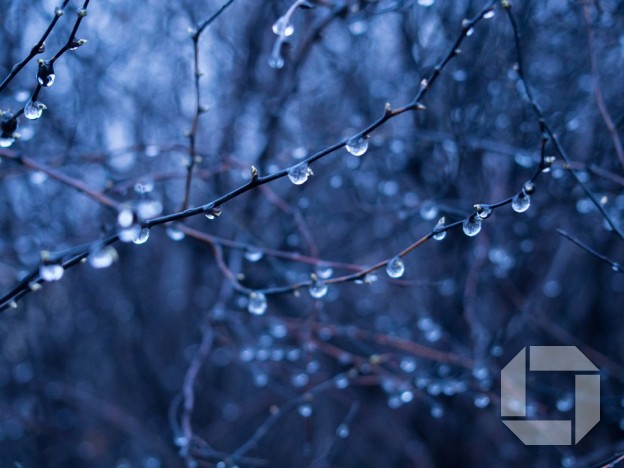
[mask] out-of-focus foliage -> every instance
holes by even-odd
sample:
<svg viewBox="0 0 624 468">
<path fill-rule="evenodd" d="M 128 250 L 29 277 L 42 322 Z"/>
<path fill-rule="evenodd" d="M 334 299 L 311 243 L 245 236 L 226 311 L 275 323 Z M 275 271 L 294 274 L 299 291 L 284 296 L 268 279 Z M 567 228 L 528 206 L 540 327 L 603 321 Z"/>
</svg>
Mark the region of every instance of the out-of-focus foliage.
<svg viewBox="0 0 624 468">
<path fill-rule="evenodd" d="M 448 224 L 470 216 L 474 204 L 497 202 L 517 194 L 539 165 L 541 131 L 516 70 L 518 61 L 511 24 L 498 2 L 493 16 L 479 22 L 423 100 L 426 110 L 402 113 L 371 133 L 366 154 L 358 158 L 341 148 L 294 175 L 297 186 L 284 176 L 225 203 L 218 218 L 190 217 L 183 226 L 214 237 L 202 240 L 177 230 L 183 225 L 154 226 L 146 243 L 114 243 L 119 259 L 105 270 L 89 265 L 114 259 L 110 250 L 66 270 L 60 281 L 45 283 L 0 315 L 0 466 L 51 466 L 351 466 L 589 466 L 622 452 L 624 359 L 622 320 L 624 275 L 555 232 L 561 228 L 614 261 L 624 261 L 624 241 L 616 236 L 548 141 L 545 151 L 558 159 L 536 182 L 529 209 L 519 214 L 509 205 L 496 209 L 473 238 L 454 228 L 440 241 L 432 239 L 389 266 L 378 269 L 363 281 L 330 284 L 331 280 L 393 257 L 433 229 L 443 215 Z M 110 0 L 92 2 L 76 36 L 89 42 L 62 55 L 54 66 L 56 81 L 37 96 L 47 107 L 37 121 L 19 117 L 19 139 L 0 154 L 0 295 L 40 264 L 42 251 L 57 253 L 94 242 L 117 228 L 118 212 L 52 176 L 59 173 L 149 217 L 180 211 L 183 201 L 196 99 L 192 29 L 216 12 L 223 2 Z M 387 101 L 394 109 L 411 102 L 422 83 L 462 33 L 462 19 L 476 16 L 484 4 L 475 1 L 317 0 L 291 14 L 293 32 L 281 47 L 283 69 L 268 66 L 277 38 L 271 27 L 293 5 L 292 1 L 236 0 L 201 33 L 198 45 L 200 105 L 189 206 L 201 206 L 247 182 L 253 164 L 262 177 L 358 133 L 382 114 Z M 517 0 L 512 9 L 519 26 L 525 73 L 538 104 L 573 161 L 572 167 L 618 226 L 624 227 L 623 169 L 593 91 L 597 81 L 619 139 L 624 121 L 624 3 L 616 1 Z M 499 370 L 526 345 L 577 345 L 602 371 L 602 421 L 578 446 L 527 448 L 499 421 Z M 0 0 L 0 80 L 29 53 L 53 17 L 55 3 L 47 0 Z M 529 414 L 544 419 L 572 419 L 573 376 L 561 373 L 529 379 Z M 15 113 L 26 105 L 37 85 L 37 55 L 0 95 L 0 109 Z M 47 40 L 42 58 L 48 59 L 66 43 L 82 3 L 71 1 Z M 307 281 L 313 273 L 318 281 L 311 292 L 302 287 L 297 294 L 242 294 L 236 285 L 258 291 Z M 38 169 L 18 162 L 21 155 L 43 165 Z M 593 49 L 588 46 L 588 26 L 596 37 Z M 592 74 L 592 49 L 598 68 Z"/>
</svg>

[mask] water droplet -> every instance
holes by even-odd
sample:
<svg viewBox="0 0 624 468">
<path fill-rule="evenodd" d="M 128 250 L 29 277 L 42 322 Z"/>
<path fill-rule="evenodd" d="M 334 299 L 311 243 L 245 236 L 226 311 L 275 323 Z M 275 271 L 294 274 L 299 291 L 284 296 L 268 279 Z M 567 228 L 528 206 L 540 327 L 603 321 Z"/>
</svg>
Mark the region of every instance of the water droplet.
<svg viewBox="0 0 624 468">
<path fill-rule="evenodd" d="M 38 119 L 42 116 L 43 110 L 48 109 L 42 102 L 29 100 L 27 104 L 25 105 L 24 110 L 24 116 L 30 120 L 34 120 Z"/>
<path fill-rule="evenodd" d="M 265 387 L 268 383 L 268 377 L 267 375 L 263 373 L 259 373 L 254 376 L 254 384 L 258 387 Z"/>
<path fill-rule="evenodd" d="M 279 69 L 283 68 L 285 63 L 283 58 L 279 52 L 275 52 L 270 55 L 268 63 L 271 68 L 275 69 Z"/>
<path fill-rule="evenodd" d="M 118 231 L 119 240 L 126 243 L 134 241 L 139 234 L 141 230 L 141 226 L 138 224 L 134 224 L 126 228 L 123 228 Z"/>
<path fill-rule="evenodd" d="M 484 364 L 477 364 L 473 367 L 472 372 L 472 374 L 476 379 L 481 380 L 487 379 L 490 375 L 489 370 Z"/>
<path fill-rule="evenodd" d="M 154 185 L 155 187 L 154 181 L 151 179 L 145 179 L 135 183 L 133 187 L 134 191 L 139 194 L 144 194 L 151 193 L 154 189 Z"/>
<path fill-rule="evenodd" d="M 472 36 L 474 33 L 474 29 L 472 26 L 471 29 L 470 27 L 466 33 L 466 37 Z"/>
<path fill-rule="evenodd" d="M 0 147 L 5 148 L 7 148 L 11 146 L 15 141 L 15 139 L 11 137 L 7 137 L 4 136 L 0 137 Z"/>
<path fill-rule="evenodd" d="M 113 263 L 118 257 L 117 251 L 111 246 L 99 246 L 92 250 L 88 257 L 88 261 L 91 266 L 98 269 L 110 267 Z"/>
<path fill-rule="evenodd" d="M 437 405 L 433 405 L 435 406 L 432 406 L 430 412 L 431 416 L 437 419 L 441 418 L 444 414 L 444 410 L 441 406 Z"/>
<path fill-rule="evenodd" d="M 35 171 L 30 174 L 29 179 L 32 184 L 36 185 L 40 185 L 45 182 L 48 178 L 48 176 L 45 172 L 39 171 Z"/>
<path fill-rule="evenodd" d="M 141 200 L 136 206 L 136 211 L 138 216 L 142 219 L 148 219 L 153 218 L 157 216 L 162 213 L 163 206 L 161 202 L 157 200 L 149 200 Z"/>
<path fill-rule="evenodd" d="M 118 213 L 117 222 L 119 226 L 123 228 L 127 228 L 131 226 L 134 222 L 134 215 L 131 209 L 125 208 Z"/>
<path fill-rule="evenodd" d="M 338 374 L 334 379 L 334 383 L 336 387 L 340 389 L 344 389 L 348 387 L 349 383 L 349 381 L 348 377 L 344 374 Z"/>
<path fill-rule="evenodd" d="M 323 297 L 327 294 L 328 288 L 328 287 L 324 282 L 320 281 L 315 281 L 309 288 L 309 292 L 312 297 L 316 299 L 319 299 Z"/>
<path fill-rule="evenodd" d="M 400 397 L 397 395 L 393 395 L 388 398 L 388 399 L 387 403 L 390 409 L 395 409 L 399 408 L 402 404 Z"/>
<path fill-rule="evenodd" d="M 264 255 L 264 251 L 258 248 L 254 247 L 249 247 L 246 251 L 244 255 L 245 259 L 253 263 L 260 261 L 263 257 Z"/>
<path fill-rule="evenodd" d="M 290 168 L 288 172 L 288 177 L 292 183 L 296 185 L 300 185 L 304 183 L 308 180 L 309 176 L 313 175 L 312 171 L 308 164 L 304 162 L 296 165 Z"/>
<path fill-rule="evenodd" d="M 49 263 L 51 264 L 44 264 L 40 266 L 39 273 L 41 277 L 44 281 L 51 282 L 60 280 L 63 276 L 64 272 L 64 267 L 60 264 Z"/>
<path fill-rule="evenodd" d="M 491 206 L 486 204 L 476 204 L 475 207 L 477 216 L 482 220 L 486 219 L 487 218 L 492 214 L 493 210 Z"/>
<path fill-rule="evenodd" d="M 287 17 L 283 16 L 276 20 L 272 27 L 273 33 L 279 36 L 283 36 L 288 37 L 292 36 L 294 32 L 294 28 L 292 24 L 290 24 Z"/>
<path fill-rule="evenodd" d="M 433 232 L 434 232 L 433 238 L 440 241 L 444 239 L 446 236 L 447 232 L 440 229 L 443 229 L 445 225 L 445 217 L 441 217 L 434 228 Z"/>
<path fill-rule="evenodd" d="M 53 85 L 55 80 L 55 75 L 52 62 L 41 59 L 38 61 L 39 65 L 37 75 L 37 79 L 39 84 L 46 87 L 49 87 Z"/>
<path fill-rule="evenodd" d="M 418 328 L 422 331 L 426 331 L 429 330 L 435 326 L 436 326 L 435 322 L 429 317 L 422 317 L 418 319 L 417 324 Z"/>
<path fill-rule="evenodd" d="M 528 210 L 531 202 L 530 196 L 523 190 L 514 196 L 512 200 L 512 209 L 516 212 L 520 213 L 524 212 Z"/>
<path fill-rule="evenodd" d="M 305 373 L 300 373 L 293 375 L 291 378 L 291 382 L 294 387 L 299 388 L 300 388 L 306 385 L 309 381 L 309 376 Z"/>
<path fill-rule="evenodd" d="M 389 261 L 386 267 L 386 272 L 390 278 L 398 278 L 402 277 L 405 271 L 405 266 L 400 256 L 396 256 Z"/>
<path fill-rule="evenodd" d="M 311 416 L 313 411 L 313 410 L 312 406 L 308 403 L 307 403 L 300 405 L 298 408 L 298 413 L 303 417 L 307 418 Z"/>
<path fill-rule="evenodd" d="M 210 220 L 214 220 L 215 219 L 221 215 L 222 211 L 220 206 L 209 206 L 204 212 L 206 218 Z"/>
<path fill-rule="evenodd" d="M 248 311 L 255 315 L 260 315 L 264 314 L 267 308 L 267 303 L 266 296 L 261 292 L 254 291 L 249 295 L 248 306 Z"/>
<path fill-rule="evenodd" d="M 333 268 L 329 266 L 326 266 L 318 265 L 316 269 L 317 276 L 322 279 L 327 279 L 331 277 L 333 273 Z"/>
<path fill-rule="evenodd" d="M 494 17 L 495 15 L 495 10 L 493 9 L 491 9 L 487 11 L 483 16 L 484 19 L 490 19 Z"/>
<path fill-rule="evenodd" d="M 529 180 L 525 182 L 525 183 L 523 186 L 523 190 L 526 194 L 530 194 L 534 192 L 535 188 L 535 184 L 533 181 Z"/>
<path fill-rule="evenodd" d="M 145 155 L 151 158 L 158 156 L 160 153 L 160 148 L 156 145 L 149 145 L 145 147 Z"/>
<path fill-rule="evenodd" d="M 520 166 L 525 168 L 529 168 L 534 164 L 535 160 L 533 156 L 533 155 L 526 153 L 516 153 L 514 156 L 514 161 Z"/>
<path fill-rule="evenodd" d="M 574 399 L 571 395 L 567 394 L 557 400 L 556 405 L 557 409 L 561 412 L 565 412 L 569 411 L 573 408 L 574 404 Z"/>
<path fill-rule="evenodd" d="M 428 7 L 434 4 L 435 0 L 418 0 L 418 4 L 422 6 Z"/>
<path fill-rule="evenodd" d="M 575 457 L 570 455 L 570 456 L 563 457 L 561 460 L 561 464 L 562 468 L 571 468 L 575 466 L 576 464 L 576 459 Z M 612 466 L 612 464 L 608 465 L 606 466 Z"/>
<path fill-rule="evenodd" d="M 416 369 L 417 365 L 416 361 L 412 358 L 405 358 L 401 360 L 400 365 L 401 368 L 404 372 L 409 373 L 413 372 Z"/>
<path fill-rule="evenodd" d="M 412 391 L 407 390 L 405 391 L 404 391 L 400 394 L 400 398 L 403 404 L 404 403 L 408 403 L 412 401 L 414 396 Z"/>
<path fill-rule="evenodd" d="M 69 50 L 73 51 L 84 45 L 89 41 L 85 39 L 80 39 L 76 40 L 74 39 L 70 45 L 70 46 Z"/>
<path fill-rule="evenodd" d="M 481 228 L 481 219 L 472 215 L 469 219 L 464 220 L 462 227 L 463 231 L 466 235 L 471 237 L 476 235 L 480 232 Z"/>
<path fill-rule="evenodd" d="M 147 227 L 141 227 L 138 232 L 134 239 L 131 241 L 135 244 L 144 244 L 149 239 L 150 233 L 150 229 Z"/>
<path fill-rule="evenodd" d="M 425 337 L 428 341 L 433 343 L 439 341 L 442 335 L 442 331 L 440 327 L 436 324 L 435 326 L 425 332 Z"/>
<path fill-rule="evenodd" d="M 346 150 L 351 154 L 355 156 L 362 156 L 367 151 L 368 147 L 368 139 L 362 136 L 358 136 L 356 135 L 348 140 L 346 144 Z"/>
<path fill-rule="evenodd" d="M 617 272 L 622 270 L 622 267 L 617 263 L 613 263 L 612 266 L 612 270 L 616 272 Z"/>
<path fill-rule="evenodd" d="M 174 444 L 179 447 L 183 447 L 187 445 L 188 444 L 188 440 L 185 436 L 181 435 L 177 436 L 176 436 L 174 440 Z"/>
<path fill-rule="evenodd" d="M 490 398 L 486 395 L 477 395 L 474 399 L 474 403 L 475 407 L 480 408 L 484 408 L 488 406 L 490 402 Z"/>
<path fill-rule="evenodd" d="M 419 212 L 420 216 L 425 220 L 432 220 L 438 215 L 439 211 L 438 207 L 434 203 L 430 201 L 425 201 L 421 206 Z"/>
<path fill-rule="evenodd" d="M 337 427 L 336 434 L 338 437 L 343 439 L 348 437 L 350 433 L 349 426 L 343 423 L 344 424 L 341 424 Z"/>
<path fill-rule="evenodd" d="M 556 157 L 551 155 L 552 156 L 545 156 L 543 161 L 542 170 L 543 173 L 547 173 L 551 171 L 553 163 L 556 161 Z"/>
<path fill-rule="evenodd" d="M 176 226 L 175 224 L 172 224 L 167 226 L 166 231 L 167 236 L 172 240 L 177 242 L 183 240 L 185 237 L 185 233 Z"/>
</svg>

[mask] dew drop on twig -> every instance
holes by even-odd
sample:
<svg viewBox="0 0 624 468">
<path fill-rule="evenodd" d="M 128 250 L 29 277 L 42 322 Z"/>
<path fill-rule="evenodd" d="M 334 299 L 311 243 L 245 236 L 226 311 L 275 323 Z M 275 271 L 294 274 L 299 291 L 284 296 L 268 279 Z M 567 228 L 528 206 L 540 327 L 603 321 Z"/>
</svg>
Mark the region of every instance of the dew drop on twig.
<svg viewBox="0 0 624 468">
<path fill-rule="evenodd" d="M 273 33 L 279 36 L 289 37 L 293 35 L 294 31 L 294 27 L 289 21 L 287 17 L 283 16 L 276 20 L 272 27 Z"/>
<path fill-rule="evenodd" d="M 386 272 L 390 278 L 398 278 L 402 277 L 405 271 L 405 266 L 403 261 L 400 256 L 396 256 L 389 261 L 386 267 Z"/>
<path fill-rule="evenodd" d="M 247 261 L 254 263 L 260 261 L 264 256 L 264 251 L 260 249 L 253 247 L 249 247 L 245 252 L 244 256 Z"/>
<path fill-rule="evenodd" d="M 434 233 L 433 238 L 440 241 L 444 239 L 446 236 L 446 231 L 442 230 L 445 226 L 445 217 L 441 217 L 434 228 Z"/>
<path fill-rule="evenodd" d="M 288 177 L 292 183 L 296 185 L 300 185 L 306 182 L 310 175 L 314 175 L 311 169 L 307 163 L 303 162 L 292 167 L 288 171 Z"/>
<path fill-rule="evenodd" d="M 53 263 L 48 263 L 40 266 L 39 273 L 42 279 L 47 282 L 51 282 L 60 280 L 63 276 L 64 272 L 64 268 L 61 264 Z"/>
<path fill-rule="evenodd" d="M 136 244 L 142 244 L 146 243 L 149 238 L 150 234 L 150 229 L 146 227 L 141 227 L 132 242 Z"/>
<path fill-rule="evenodd" d="M 472 216 L 464 220 L 462 227 L 463 231 L 466 235 L 471 237 L 476 235 L 480 232 L 481 228 L 481 219 L 475 216 Z"/>
<path fill-rule="evenodd" d="M 368 146 L 368 139 L 365 137 L 356 135 L 348 140 L 346 144 L 346 150 L 351 154 L 355 156 L 361 156 L 367 152 Z"/>
<path fill-rule="evenodd" d="M 114 247 L 110 246 L 99 246 L 92 250 L 88 257 L 88 261 L 90 265 L 94 268 L 98 269 L 107 268 L 111 266 L 118 257 L 117 252 Z"/>
<path fill-rule="evenodd" d="M 186 235 L 185 234 L 185 233 L 174 224 L 167 226 L 166 231 L 167 236 L 172 240 L 176 242 L 184 239 Z"/>
<path fill-rule="evenodd" d="M 252 314 L 256 315 L 260 315 L 264 314 L 267 308 L 267 301 L 265 295 L 261 292 L 253 291 L 249 296 L 248 307 L 248 311 Z"/>
<path fill-rule="evenodd" d="M 309 292 L 312 297 L 316 299 L 319 299 L 323 297 L 327 294 L 328 288 L 328 287 L 324 282 L 320 281 L 315 281 L 309 288 Z"/>
<path fill-rule="evenodd" d="M 42 116 L 43 110 L 48 109 L 42 102 L 29 100 L 27 104 L 25 105 L 24 110 L 24 116 L 30 120 L 34 120 L 38 119 Z"/>
<path fill-rule="evenodd" d="M 528 210 L 531 202 L 530 197 L 526 192 L 523 187 L 523 190 L 514 196 L 512 200 L 512 208 L 515 212 L 520 213 L 524 212 Z"/>
</svg>

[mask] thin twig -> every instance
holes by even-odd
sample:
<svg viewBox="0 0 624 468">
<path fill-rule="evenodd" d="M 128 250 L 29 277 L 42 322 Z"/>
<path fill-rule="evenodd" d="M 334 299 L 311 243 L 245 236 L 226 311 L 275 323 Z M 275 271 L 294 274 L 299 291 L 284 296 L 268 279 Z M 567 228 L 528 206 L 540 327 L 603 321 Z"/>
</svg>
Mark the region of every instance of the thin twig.
<svg viewBox="0 0 624 468">
<path fill-rule="evenodd" d="M 602 254 L 601 254 L 578 239 L 572 236 L 565 231 L 561 229 L 557 229 L 557 233 L 566 238 L 581 248 L 597 258 L 610 265 L 614 272 L 624 273 L 624 270 L 621 265 L 617 262 Z"/>
</svg>

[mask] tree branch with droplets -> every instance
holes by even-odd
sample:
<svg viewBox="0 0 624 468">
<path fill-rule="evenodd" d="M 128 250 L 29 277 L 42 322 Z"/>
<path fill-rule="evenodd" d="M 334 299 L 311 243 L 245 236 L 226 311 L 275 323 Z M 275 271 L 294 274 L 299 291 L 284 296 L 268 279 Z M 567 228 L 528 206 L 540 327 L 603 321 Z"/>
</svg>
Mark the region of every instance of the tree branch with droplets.
<svg viewBox="0 0 624 468">
<path fill-rule="evenodd" d="M 460 52 L 459 48 L 465 38 L 471 34 L 475 25 L 485 17 L 490 17 L 496 1 L 490 0 L 472 20 L 464 20 L 460 34 L 449 51 L 433 70 L 428 77 L 422 80 L 418 93 L 408 105 L 392 110 L 390 103 L 386 105 L 383 115 L 355 135 L 332 145 L 310 156 L 299 163 L 266 176 L 261 176 L 255 167 L 251 167 L 251 176 L 248 182 L 208 203 L 167 215 L 145 220 L 139 219 L 135 213 L 120 212 L 119 220 L 120 230 L 105 237 L 67 259 L 46 256 L 42 264 L 50 270 L 49 280 L 56 281 L 62 277 L 64 269 L 71 267 L 86 259 L 92 249 L 99 246 L 107 247 L 120 240 L 141 243 L 147 241 L 150 229 L 156 226 L 203 214 L 210 219 L 214 219 L 220 215 L 222 205 L 253 189 L 281 178 L 288 177 L 295 184 L 304 183 L 300 181 L 302 171 L 306 180 L 311 173 L 308 166 L 344 147 L 353 155 L 362 156 L 368 148 L 368 139 L 371 134 L 390 120 L 409 111 L 422 111 L 426 108 L 420 103 L 436 81 L 447 64 Z M 7 294 L 0 298 L 0 311 L 17 305 L 15 301 L 31 291 L 29 284 L 40 285 L 44 280 L 37 270 L 31 272 Z M 408 253 L 423 242 L 423 238 L 405 250 L 403 254 Z M 385 265 L 387 261 L 374 266 L 373 271 Z M 256 299 L 263 299 L 262 293 L 258 293 Z M 462 222 L 458 222 L 447 227 L 454 227 Z M 286 288 L 289 291 L 302 286 Z M 269 293 L 284 292 L 280 289 Z M 358 279 L 349 277 L 346 281 Z M 311 284 L 319 282 L 313 280 Z"/>
</svg>

